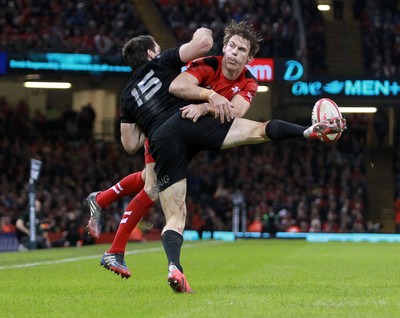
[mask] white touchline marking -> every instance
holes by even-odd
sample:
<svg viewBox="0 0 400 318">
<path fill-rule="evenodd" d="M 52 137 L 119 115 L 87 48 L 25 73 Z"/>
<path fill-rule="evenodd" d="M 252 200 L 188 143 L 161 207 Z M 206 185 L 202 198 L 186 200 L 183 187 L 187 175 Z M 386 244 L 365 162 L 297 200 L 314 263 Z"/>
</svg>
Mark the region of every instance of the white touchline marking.
<svg viewBox="0 0 400 318">
<path fill-rule="evenodd" d="M 0 266 L 0 270 L 9 269 L 14 269 L 30 267 L 34 267 L 44 265 L 51 265 L 79 261 L 100 258 L 102 257 L 98 255 L 91 255 L 89 256 L 85 256 L 73 258 L 69 258 L 52 261 L 45 261 L 41 262 L 29 263 L 18 265 L 4 266 Z M 143 254 L 147 253 L 163 251 L 163 247 L 155 247 L 151 248 L 143 249 L 138 250 L 128 251 L 124 254 L 127 255 Z M 211 241 L 207 242 L 195 244 L 184 244 L 182 248 L 190 248 L 198 246 L 207 245 L 215 245 L 223 243 L 228 243 L 224 241 Z"/>
</svg>

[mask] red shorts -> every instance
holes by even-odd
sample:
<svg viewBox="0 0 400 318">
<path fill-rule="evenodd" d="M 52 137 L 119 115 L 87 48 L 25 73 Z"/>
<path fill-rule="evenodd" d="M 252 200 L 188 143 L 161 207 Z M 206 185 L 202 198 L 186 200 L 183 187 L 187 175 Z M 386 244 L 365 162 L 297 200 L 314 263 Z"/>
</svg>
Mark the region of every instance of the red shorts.
<svg viewBox="0 0 400 318">
<path fill-rule="evenodd" d="M 144 151 L 145 163 L 146 165 L 150 163 L 155 163 L 155 161 L 151 154 L 150 153 L 150 145 L 148 139 L 146 138 L 144 142 Z"/>
</svg>

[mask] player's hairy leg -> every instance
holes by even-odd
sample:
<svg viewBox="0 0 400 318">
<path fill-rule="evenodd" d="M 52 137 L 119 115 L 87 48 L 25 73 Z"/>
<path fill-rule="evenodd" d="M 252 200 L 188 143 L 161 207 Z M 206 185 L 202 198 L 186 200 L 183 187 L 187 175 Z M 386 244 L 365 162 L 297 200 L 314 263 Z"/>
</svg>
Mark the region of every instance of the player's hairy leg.
<svg viewBox="0 0 400 318">
<path fill-rule="evenodd" d="M 162 233 L 161 240 L 168 259 L 168 283 L 174 292 L 183 293 L 191 293 L 192 291 L 183 272 L 183 269 L 180 263 L 180 254 L 183 241 L 182 233 L 185 225 L 186 211 L 186 206 L 185 201 L 187 188 L 186 183 L 186 179 L 182 179 L 161 192 L 160 193 L 160 200 L 166 219 L 166 224 Z"/>
<path fill-rule="evenodd" d="M 221 148 L 224 149 L 247 144 L 254 144 L 266 142 L 273 140 L 283 140 L 295 138 L 318 139 L 320 135 L 315 138 L 308 133 L 308 129 L 311 128 L 312 133 L 315 129 L 314 126 L 318 125 L 317 129 L 325 129 L 324 133 L 343 131 L 342 127 L 336 127 L 332 124 L 321 122 L 309 127 L 296 124 L 277 119 L 273 119 L 263 123 L 258 122 L 241 118 L 236 118 L 230 128 Z"/>
<path fill-rule="evenodd" d="M 265 129 L 268 122 L 263 123 L 250 120 L 242 118 L 235 118 L 235 119 L 224 140 L 221 148 L 224 149 L 230 148 L 246 144 L 256 144 L 270 141 L 270 138 L 266 136 Z"/>
<path fill-rule="evenodd" d="M 168 230 L 172 230 L 182 234 L 185 225 L 186 211 L 186 205 L 185 203 L 187 186 L 186 188 L 186 178 L 175 183 L 159 193 L 160 202 L 166 219 L 166 224 L 163 230 L 163 233 Z"/>
</svg>

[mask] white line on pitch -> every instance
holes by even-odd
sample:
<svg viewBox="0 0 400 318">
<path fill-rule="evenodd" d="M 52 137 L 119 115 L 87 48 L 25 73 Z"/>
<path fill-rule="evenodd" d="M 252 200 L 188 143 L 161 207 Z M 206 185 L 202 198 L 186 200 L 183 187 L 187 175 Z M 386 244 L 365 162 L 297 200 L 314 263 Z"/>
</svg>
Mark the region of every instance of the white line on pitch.
<svg viewBox="0 0 400 318">
<path fill-rule="evenodd" d="M 7 269 L 15 269 L 22 268 L 39 266 L 44 265 L 51 265 L 79 261 L 100 258 L 100 255 L 91 255 L 89 256 L 85 256 L 73 258 L 69 258 L 52 261 L 47 261 L 30 263 L 18 265 L 4 266 L 0 266 L 0 270 Z M 129 251 L 126 252 L 125 255 L 143 254 L 145 253 L 158 252 L 163 250 L 163 247 L 155 247 L 151 248 Z M 202 243 L 194 244 L 184 244 L 182 248 L 190 248 L 198 246 L 207 245 L 214 245 L 223 243 L 227 242 L 219 241 L 211 241 Z"/>
</svg>

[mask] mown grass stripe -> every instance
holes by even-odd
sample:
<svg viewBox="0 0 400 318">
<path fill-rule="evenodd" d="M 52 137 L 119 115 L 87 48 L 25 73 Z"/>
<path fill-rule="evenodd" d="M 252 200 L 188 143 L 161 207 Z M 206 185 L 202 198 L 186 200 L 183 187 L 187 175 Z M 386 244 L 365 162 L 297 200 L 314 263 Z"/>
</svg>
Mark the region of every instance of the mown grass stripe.
<svg viewBox="0 0 400 318">
<path fill-rule="evenodd" d="M 46 265 L 53 265 L 66 263 L 79 261 L 99 258 L 102 256 L 96 255 L 87 255 L 89 256 L 84 256 L 72 258 L 67 258 L 58 260 L 50 261 L 45 261 L 30 263 L 16 265 L 6 266 L 0 266 L 0 270 L 9 269 L 14 269 L 32 267 Z M 148 248 L 130 251 L 126 251 L 125 255 L 132 255 L 148 253 L 155 252 L 163 251 L 163 247 L 151 247 L 153 248 Z M 190 248 L 202 245 L 214 245 L 224 243 L 221 241 L 205 241 L 207 242 L 202 242 L 194 244 L 184 244 L 182 248 Z"/>
</svg>

